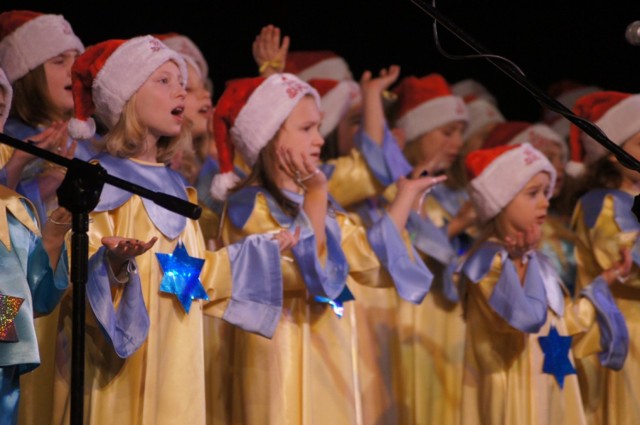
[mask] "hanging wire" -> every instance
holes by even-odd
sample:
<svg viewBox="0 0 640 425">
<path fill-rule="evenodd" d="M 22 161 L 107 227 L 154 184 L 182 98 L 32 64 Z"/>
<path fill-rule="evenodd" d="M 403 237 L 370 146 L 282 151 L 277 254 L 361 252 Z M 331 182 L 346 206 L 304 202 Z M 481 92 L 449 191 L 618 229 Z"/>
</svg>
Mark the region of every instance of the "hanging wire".
<svg viewBox="0 0 640 425">
<path fill-rule="evenodd" d="M 446 52 L 440 42 L 438 31 L 438 24 L 436 19 L 434 19 L 433 26 L 433 31 L 435 43 L 437 50 L 445 57 L 452 60 L 483 59 L 495 59 L 503 61 L 511 66 L 520 74 L 524 77 L 526 77 L 526 75 L 519 66 L 518 66 L 512 61 L 502 56 L 493 54 L 483 54 L 457 55 Z M 568 114 L 567 110 L 558 108 L 540 100 L 537 94 L 528 90 L 534 97 L 541 104 L 552 111 L 564 116 L 570 116 L 595 129 L 606 138 L 607 137 L 603 131 L 596 125 L 590 121 L 576 115 L 571 110 Z M 432 7 L 436 9 L 436 0 L 432 0 Z"/>
</svg>

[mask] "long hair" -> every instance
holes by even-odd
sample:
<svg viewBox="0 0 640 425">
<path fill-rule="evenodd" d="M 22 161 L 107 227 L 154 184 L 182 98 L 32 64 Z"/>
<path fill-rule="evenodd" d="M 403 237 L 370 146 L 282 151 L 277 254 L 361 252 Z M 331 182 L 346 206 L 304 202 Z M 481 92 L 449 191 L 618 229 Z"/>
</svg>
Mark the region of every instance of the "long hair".
<svg viewBox="0 0 640 425">
<path fill-rule="evenodd" d="M 617 189 L 621 186 L 623 179 L 622 172 L 617 168 L 616 164 L 609 159 L 609 156 L 604 156 L 588 167 L 588 171 L 581 177 L 577 180 L 576 189 L 571 200 L 573 204 L 588 191 L 598 188 L 611 189 Z"/>
<path fill-rule="evenodd" d="M 32 127 L 36 127 L 40 125 L 47 125 L 56 119 L 65 120 L 71 118 L 72 110 L 62 116 L 53 103 L 50 97 L 45 72 L 44 65 L 39 65 L 24 76 L 13 83 L 13 89 L 14 93 L 11 111 L 11 115 L 16 117 Z"/>
<path fill-rule="evenodd" d="M 109 154 L 122 158 L 132 158 L 144 151 L 145 147 L 144 142 L 149 129 L 141 123 L 135 109 L 137 94 L 134 94 L 124 105 L 123 110 L 117 123 L 105 136 L 103 140 L 104 148 Z M 178 149 L 191 145 L 191 134 L 188 126 L 182 125 L 180 135 L 172 137 L 163 136 L 158 139 L 156 161 L 163 163 L 167 163 Z"/>
<path fill-rule="evenodd" d="M 293 217 L 299 213 L 299 205 L 287 197 L 277 185 L 273 177 L 275 175 L 274 168 L 277 162 L 276 147 L 276 142 L 280 134 L 280 129 L 276 134 L 260 152 L 250 174 L 235 187 L 231 189 L 231 192 L 235 192 L 247 187 L 255 185 L 261 186 L 268 192 L 287 215 Z"/>
</svg>

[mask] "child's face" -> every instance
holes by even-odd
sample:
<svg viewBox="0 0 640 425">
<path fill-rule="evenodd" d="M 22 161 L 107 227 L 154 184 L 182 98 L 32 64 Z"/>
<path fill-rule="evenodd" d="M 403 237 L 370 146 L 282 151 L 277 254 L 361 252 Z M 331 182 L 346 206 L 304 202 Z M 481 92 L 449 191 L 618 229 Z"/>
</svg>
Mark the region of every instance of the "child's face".
<svg viewBox="0 0 640 425">
<path fill-rule="evenodd" d="M 540 172 L 536 174 L 502 211 L 498 217 L 500 228 L 504 230 L 505 235 L 514 235 L 518 232 L 524 232 L 533 225 L 541 225 L 546 218 L 549 205 L 547 196 L 549 191 L 550 181 L 550 177 L 548 173 L 544 172 Z"/>
<path fill-rule="evenodd" d="M 141 124 L 147 127 L 150 134 L 156 139 L 163 136 L 173 137 L 180 134 L 184 114 L 186 91 L 182 86 L 183 77 L 177 65 L 172 61 L 168 61 L 155 70 L 140 88 L 136 94 L 135 110 Z"/>
<path fill-rule="evenodd" d="M 465 126 L 464 121 L 454 121 L 439 127 L 424 134 L 415 142 L 420 144 L 420 149 L 421 165 L 426 165 L 432 163 L 438 164 L 435 168 L 439 171 L 444 171 L 450 168 L 453 163 L 459 155 L 463 144 L 462 136 Z"/>
<path fill-rule="evenodd" d="M 622 149 L 628 153 L 633 157 L 638 160 L 640 160 L 640 132 L 637 133 L 629 139 L 622 145 Z M 623 166 L 621 164 L 617 164 L 617 165 L 622 173 L 624 179 L 627 180 L 633 184 L 636 184 L 640 182 L 640 173 Z"/>
<path fill-rule="evenodd" d="M 191 64 L 188 63 L 188 79 L 186 88 L 187 96 L 186 94 L 184 115 L 187 121 L 192 122 L 191 131 L 193 138 L 205 136 L 207 134 L 208 126 L 212 113 L 212 104 L 211 93 L 206 89 L 205 84 L 201 77 Z"/>
<path fill-rule="evenodd" d="M 556 171 L 556 178 L 553 196 L 557 196 L 560 192 L 564 183 L 565 165 L 565 161 L 563 151 L 560 145 L 554 141 L 540 138 L 532 145 L 545 155 Z"/>
<path fill-rule="evenodd" d="M 72 112 L 74 104 L 71 88 L 72 84 L 71 75 L 71 68 L 78 54 L 77 50 L 67 50 L 61 54 L 50 59 L 44 63 L 44 68 L 50 100 L 59 113 L 64 114 Z"/>
<path fill-rule="evenodd" d="M 294 108 L 284 123 L 279 133 L 276 143 L 277 148 L 281 147 L 290 150 L 293 157 L 299 159 L 303 156 L 311 165 L 318 166 L 320 162 L 320 153 L 321 149 L 324 144 L 324 140 L 319 132 L 319 128 L 321 121 L 321 114 L 313 98 L 309 96 L 304 96 Z"/>
</svg>

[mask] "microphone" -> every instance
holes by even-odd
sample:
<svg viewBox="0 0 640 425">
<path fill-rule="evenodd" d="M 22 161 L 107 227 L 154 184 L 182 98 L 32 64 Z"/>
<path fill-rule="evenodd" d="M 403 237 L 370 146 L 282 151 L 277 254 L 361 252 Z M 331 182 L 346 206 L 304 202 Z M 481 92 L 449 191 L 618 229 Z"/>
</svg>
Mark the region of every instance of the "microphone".
<svg viewBox="0 0 640 425">
<path fill-rule="evenodd" d="M 625 37 L 629 44 L 636 46 L 640 46 L 640 21 L 635 21 L 630 24 L 626 27 Z"/>
</svg>

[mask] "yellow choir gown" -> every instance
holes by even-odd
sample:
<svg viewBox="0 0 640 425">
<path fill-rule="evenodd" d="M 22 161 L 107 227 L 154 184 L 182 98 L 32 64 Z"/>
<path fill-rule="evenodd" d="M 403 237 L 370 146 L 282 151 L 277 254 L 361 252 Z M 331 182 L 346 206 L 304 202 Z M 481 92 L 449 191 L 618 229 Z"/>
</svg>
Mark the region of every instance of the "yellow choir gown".
<svg viewBox="0 0 640 425">
<path fill-rule="evenodd" d="M 624 316 L 630 334 L 630 344 L 628 357 L 621 371 L 610 370 L 601 366 L 597 356 L 593 355 L 579 361 L 578 368 L 589 425 L 615 424 L 620 425 L 640 423 L 640 311 L 640 275 L 638 274 L 637 245 L 639 226 L 636 218 L 631 211 L 633 195 L 617 190 L 592 190 L 581 198 L 574 211 L 571 225 L 578 239 L 575 251 L 577 266 L 576 290 L 581 289 L 596 276 L 615 265 L 620 259 L 620 250 L 624 247 L 633 248 L 634 261 L 631 274 L 625 282 L 617 282 L 612 285 L 611 289 L 618 307 Z"/>
</svg>

